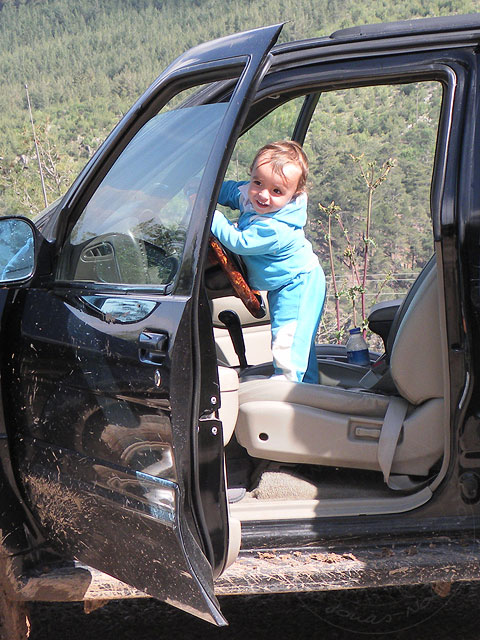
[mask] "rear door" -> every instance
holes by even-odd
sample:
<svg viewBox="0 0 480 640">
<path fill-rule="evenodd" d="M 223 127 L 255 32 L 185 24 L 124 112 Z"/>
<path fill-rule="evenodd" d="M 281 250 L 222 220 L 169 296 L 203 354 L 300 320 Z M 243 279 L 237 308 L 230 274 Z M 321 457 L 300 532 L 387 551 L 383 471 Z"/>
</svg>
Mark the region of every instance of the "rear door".
<svg viewBox="0 0 480 640">
<path fill-rule="evenodd" d="M 3 334 L 3 385 L 15 466 L 29 506 L 49 537 L 66 553 L 167 602 L 217 624 L 225 623 L 213 591 L 212 573 L 218 576 L 225 564 L 229 540 L 221 426 L 214 416 L 219 404 L 219 391 L 208 306 L 203 296 L 201 265 L 210 231 L 206 219 L 214 203 L 215 191 L 258 83 L 270 62 L 268 53 L 277 38 L 281 25 L 239 34 L 194 48 L 175 61 L 126 115 L 67 194 L 54 225 L 44 225 L 44 233 L 52 237 L 39 254 L 52 258 L 40 263 L 29 287 L 12 292 Z M 212 83 L 235 82 L 232 96 L 221 103 L 208 103 Z"/>
</svg>

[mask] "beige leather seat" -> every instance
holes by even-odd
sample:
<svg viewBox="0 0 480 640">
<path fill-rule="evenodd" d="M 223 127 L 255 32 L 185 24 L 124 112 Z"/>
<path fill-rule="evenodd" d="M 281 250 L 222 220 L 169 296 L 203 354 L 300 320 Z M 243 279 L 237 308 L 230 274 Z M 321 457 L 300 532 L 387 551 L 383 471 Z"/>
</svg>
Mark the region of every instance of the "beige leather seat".
<svg viewBox="0 0 480 640">
<path fill-rule="evenodd" d="M 274 378 L 246 380 L 240 383 L 238 418 L 235 433 L 240 444 L 245 447 L 251 456 L 275 461 L 313 464 L 375 470 L 385 470 L 379 459 L 379 444 L 381 432 L 384 442 L 387 429 L 385 417 L 390 406 L 397 402 L 405 404 L 404 417 L 400 418 L 399 433 L 392 444 L 391 473 L 425 476 L 442 455 L 444 444 L 444 380 L 436 269 L 434 261 L 414 286 L 407 306 L 401 312 L 390 352 L 390 372 L 401 401 L 381 392 L 288 382 Z"/>
</svg>

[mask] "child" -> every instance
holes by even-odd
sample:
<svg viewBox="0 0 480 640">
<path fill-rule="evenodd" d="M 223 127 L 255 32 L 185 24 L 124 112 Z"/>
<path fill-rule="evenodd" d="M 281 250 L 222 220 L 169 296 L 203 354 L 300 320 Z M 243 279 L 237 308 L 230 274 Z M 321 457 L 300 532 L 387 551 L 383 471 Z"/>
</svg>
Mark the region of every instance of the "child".
<svg viewBox="0 0 480 640">
<path fill-rule="evenodd" d="M 241 211 L 237 224 L 232 223 L 219 212 L 215 211 L 211 231 L 224 246 L 243 257 L 248 273 L 249 284 L 255 289 L 267 291 L 271 320 L 273 362 L 275 374 L 292 381 L 318 383 L 318 369 L 315 353 L 315 338 L 323 308 L 326 290 L 324 273 L 310 243 L 305 237 L 303 229 L 307 219 L 307 197 L 305 191 L 308 172 L 308 161 L 300 145 L 289 140 L 266 144 L 257 153 L 250 168 L 250 182 L 225 181 L 221 189 L 218 203 Z"/>
</svg>

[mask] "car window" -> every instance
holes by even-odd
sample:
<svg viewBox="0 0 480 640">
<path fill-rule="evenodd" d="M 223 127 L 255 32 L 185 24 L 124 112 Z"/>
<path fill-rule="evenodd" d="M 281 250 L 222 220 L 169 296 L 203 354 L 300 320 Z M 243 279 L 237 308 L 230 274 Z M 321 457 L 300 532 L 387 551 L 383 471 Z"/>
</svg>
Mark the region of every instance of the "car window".
<svg viewBox="0 0 480 640">
<path fill-rule="evenodd" d="M 365 326 L 369 310 L 377 303 L 403 297 L 434 251 L 430 203 L 430 192 L 443 91 L 440 82 L 421 81 L 358 87 L 331 91 L 318 89 L 320 96 L 307 130 L 304 145 L 310 164 L 308 184 L 308 225 L 305 230 L 326 273 L 328 285 L 326 305 L 319 336 L 321 342 L 342 341 L 352 323 Z M 302 95 L 282 104 L 252 127 L 238 140 L 226 175 L 227 179 L 248 180 L 249 166 L 258 148 L 267 142 L 291 137 L 304 100 Z M 366 245 L 368 249 L 365 284 L 363 278 Z M 367 212 L 369 216 L 369 235 L 365 243 Z M 225 214 L 232 219 L 237 214 L 225 208 Z"/>
<path fill-rule="evenodd" d="M 304 146 L 310 165 L 309 182 L 308 235 L 327 275 L 328 288 L 327 301 L 321 329 L 321 341 L 330 341 L 345 335 L 349 326 L 364 325 L 373 304 L 403 297 L 433 252 L 433 235 L 430 206 L 430 192 L 443 90 L 439 82 L 425 81 L 401 84 L 358 87 L 322 93 L 310 123 Z M 369 248 L 365 267 L 365 247 Z"/>
<path fill-rule="evenodd" d="M 60 279 L 65 280 L 145 285 L 165 285 L 174 281 L 181 259 L 194 196 L 194 185 L 200 180 L 214 140 L 229 103 L 182 106 L 181 94 L 176 96 L 160 112 L 142 127 L 126 147 L 105 177 L 81 214 L 66 241 L 59 272 Z"/>
</svg>

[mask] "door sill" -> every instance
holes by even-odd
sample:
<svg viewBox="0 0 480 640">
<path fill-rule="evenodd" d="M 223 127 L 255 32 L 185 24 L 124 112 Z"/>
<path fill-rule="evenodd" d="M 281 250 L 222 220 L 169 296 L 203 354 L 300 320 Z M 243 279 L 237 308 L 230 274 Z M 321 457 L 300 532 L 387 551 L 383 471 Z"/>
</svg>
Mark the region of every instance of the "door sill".
<svg viewBox="0 0 480 640">
<path fill-rule="evenodd" d="M 428 502 L 432 495 L 431 489 L 426 487 L 416 493 L 411 495 L 394 496 L 381 499 L 375 498 L 357 499 L 291 500 L 260 500 L 247 497 L 240 501 L 229 505 L 231 515 L 242 522 L 292 520 L 308 520 L 318 518 L 365 515 L 391 514 L 405 512 L 419 507 Z"/>
</svg>

